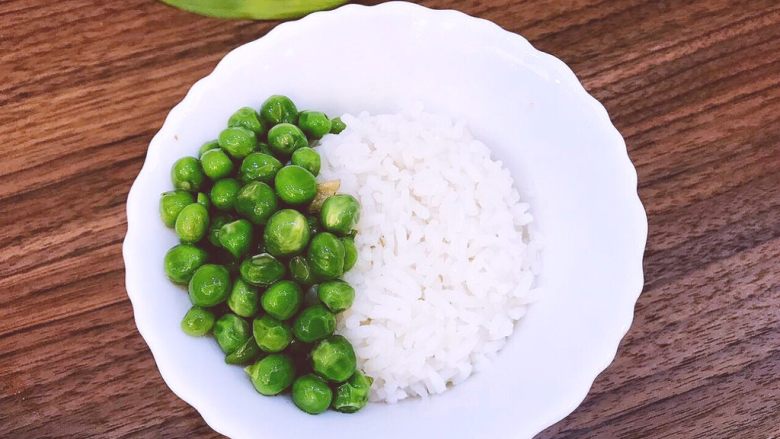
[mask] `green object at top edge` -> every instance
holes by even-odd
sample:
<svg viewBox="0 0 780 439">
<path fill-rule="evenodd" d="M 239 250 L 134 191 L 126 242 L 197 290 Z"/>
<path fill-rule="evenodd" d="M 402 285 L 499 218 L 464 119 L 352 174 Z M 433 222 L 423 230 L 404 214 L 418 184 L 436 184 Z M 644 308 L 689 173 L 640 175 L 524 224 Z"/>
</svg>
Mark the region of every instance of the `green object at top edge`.
<svg viewBox="0 0 780 439">
<path fill-rule="evenodd" d="M 191 12 L 203 15 L 222 18 L 267 20 L 293 18 L 301 17 L 311 12 L 328 9 L 344 4 L 348 0 L 160 0 L 165 4 Z"/>
</svg>

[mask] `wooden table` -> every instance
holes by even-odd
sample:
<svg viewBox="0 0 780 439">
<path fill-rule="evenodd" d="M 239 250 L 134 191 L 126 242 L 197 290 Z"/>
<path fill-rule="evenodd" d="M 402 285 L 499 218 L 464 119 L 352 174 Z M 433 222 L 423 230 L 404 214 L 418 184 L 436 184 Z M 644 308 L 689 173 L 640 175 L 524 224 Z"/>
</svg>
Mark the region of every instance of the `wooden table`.
<svg viewBox="0 0 780 439">
<path fill-rule="evenodd" d="M 636 308 L 636 318 L 612 365 L 598 378 L 585 402 L 570 416 L 539 435 L 543 438 L 661 438 L 767 438 L 780 436 L 780 4 L 776 1 L 507 1 L 430 1 L 423 3 L 436 8 L 453 7 L 496 22 L 567 62 L 594 96 L 604 103 L 625 140 L 639 174 L 641 197 L 649 215 L 650 232 L 645 261 L 646 286 Z M 210 437 L 215 435 L 195 411 L 166 388 L 135 325 L 124 287 L 121 243 L 126 230 L 125 203 L 129 187 L 141 167 L 149 141 L 172 106 L 231 49 L 266 34 L 276 23 L 213 20 L 174 10 L 152 0 L 94 1 L 3 0 L 0 4 L 0 270 L 0 437 Z"/>
</svg>

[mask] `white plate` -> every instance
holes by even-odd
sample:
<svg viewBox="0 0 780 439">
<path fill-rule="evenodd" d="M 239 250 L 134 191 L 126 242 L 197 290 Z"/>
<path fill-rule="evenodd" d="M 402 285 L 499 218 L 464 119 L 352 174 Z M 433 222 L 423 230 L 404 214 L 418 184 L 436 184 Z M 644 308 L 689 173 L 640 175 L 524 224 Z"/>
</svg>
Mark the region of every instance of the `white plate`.
<svg viewBox="0 0 780 439">
<path fill-rule="evenodd" d="M 126 267 L 126 285 L 139 331 L 148 343 L 164 380 L 177 395 L 197 409 L 212 428 L 230 437 L 305 438 L 529 437 L 567 415 L 582 401 L 594 379 L 613 359 L 619 342 L 631 324 L 633 308 L 643 284 L 642 259 L 647 231 L 646 217 L 636 191 L 636 173 L 628 157 L 623 139 L 612 125 L 604 108 L 584 90 L 570 69 L 557 58 L 537 51 L 524 39 L 489 22 L 452 11 L 436 11 L 409 3 L 396 2 L 370 7 L 351 5 L 278 26 L 264 37 L 231 51 L 209 76 L 199 81 L 170 113 L 150 145 L 145 163 L 128 196 L 128 230 L 123 250 Z M 202 142 L 215 138 L 232 112 L 240 106 L 258 106 L 269 94 L 287 94 L 302 108 L 322 109 L 331 115 L 362 111 L 395 111 L 406 102 L 423 101 L 427 110 L 464 118 L 476 136 L 487 143 L 512 172 L 524 196 L 530 201 L 537 226 L 544 237 L 543 270 L 539 278 L 545 294 L 531 309 L 496 361 L 485 371 L 437 397 L 390 405 L 372 404 L 358 414 L 307 416 L 295 408 L 287 397 L 267 398 L 256 393 L 240 367 L 227 366 L 214 340 L 190 338 L 179 330 L 179 321 L 190 305 L 186 293 L 166 280 L 162 267 L 163 253 L 177 242 L 175 234 L 161 223 L 158 213 L 159 194 L 170 189 L 169 168 L 178 157 L 195 154 Z"/>
</svg>

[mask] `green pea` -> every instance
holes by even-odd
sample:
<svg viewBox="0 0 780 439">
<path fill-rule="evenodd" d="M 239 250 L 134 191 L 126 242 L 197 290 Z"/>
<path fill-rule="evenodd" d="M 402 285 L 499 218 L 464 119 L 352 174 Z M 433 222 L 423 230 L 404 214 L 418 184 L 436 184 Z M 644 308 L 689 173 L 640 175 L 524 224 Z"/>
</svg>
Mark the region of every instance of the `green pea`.
<svg viewBox="0 0 780 439">
<path fill-rule="evenodd" d="M 207 334 L 212 328 L 215 322 L 215 317 L 212 312 L 203 308 L 197 306 L 193 306 L 188 311 L 183 318 L 180 325 L 183 332 L 191 336 L 202 336 Z"/>
<path fill-rule="evenodd" d="M 317 139 L 330 132 L 332 123 L 324 113 L 317 111 L 301 111 L 298 116 L 298 125 L 307 136 Z"/>
<path fill-rule="evenodd" d="M 331 119 L 331 124 L 330 133 L 334 134 L 338 134 L 342 132 L 346 128 L 346 124 L 342 121 L 340 117 L 335 117 L 337 118 Z"/>
<path fill-rule="evenodd" d="M 280 352 L 287 348 L 292 340 L 292 331 L 288 325 L 269 315 L 265 315 L 253 321 L 253 333 L 256 344 L 262 351 L 272 353 Z"/>
<path fill-rule="evenodd" d="M 319 375 L 328 380 L 339 383 L 345 381 L 353 375 L 356 369 L 356 358 L 354 350 L 352 346 L 347 339 L 339 335 L 333 335 L 323 340 L 316 346 L 312 352 L 312 359 L 314 371 Z"/>
<path fill-rule="evenodd" d="M 316 177 L 319 173 L 321 165 L 321 160 L 320 156 L 313 148 L 307 147 L 302 147 L 294 151 L 291 158 L 291 163 L 294 165 L 300 166 L 307 170 Z"/>
<path fill-rule="evenodd" d="M 360 204 L 353 196 L 346 194 L 337 194 L 326 199 L 322 206 L 320 213 L 320 218 L 322 225 L 327 231 L 341 235 L 346 235 L 352 232 L 359 220 L 360 216 Z"/>
<path fill-rule="evenodd" d="M 216 181 L 212 187 L 210 193 L 211 202 L 212 202 L 215 208 L 225 211 L 233 209 L 237 196 L 241 188 L 241 184 L 235 178 L 225 178 Z"/>
<path fill-rule="evenodd" d="M 290 209 L 282 209 L 273 214 L 269 219 L 265 227 L 263 238 L 268 252 L 277 257 L 293 255 L 299 253 L 305 249 L 310 237 L 308 225 L 305 217 L 301 213 L 296 210 Z"/>
<path fill-rule="evenodd" d="M 304 256 L 295 256 L 289 260 L 289 269 L 292 279 L 302 285 L 308 285 L 312 284 L 311 270 L 308 262 Z"/>
<path fill-rule="evenodd" d="M 315 178 L 309 171 L 302 167 L 295 165 L 288 165 L 279 170 L 276 175 L 274 180 L 277 196 L 286 203 L 293 205 L 302 205 L 311 202 L 317 194 L 317 186 Z"/>
<path fill-rule="evenodd" d="M 319 284 L 317 290 L 318 297 L 323 304 L 331 311 L 335 313 L 341 312 L 351 307 L 355 297 L 355 289 L 347 283 L 341 280 L 333 280 Z"/>
<path fill-rule="evenodd" d="M 245 368 L 245 372 L 249 375 L 251 381 L 256 390 L 260 393 L 267 396 L 275 395 L 285 390 L 291 385 L 295 375 L 294 365 L 291 359 L 287 356 L 283 354 L 271 354 L 252 365 Z"/>
<path fill-rule="evenodd" d="M 296 339 L 305 343 L 309 343 L 326 338 L 334 333 L 336 324 L 336 320 L 335 315 L 322 305 L 318 304 L 306 308 L 297 316 L 293 324 L 293 333 Z"/>
<path fill-rule="evenodd" d="M 259 152 L 253 152 L 243 159 L 239 172 L 239 176 L 242 181 L 246 183 L 252 181 L 260 181 L 266 183 L 271 183 L 279 169 L 283 166 L 281 162 L 271 155 Z"/>
<path fill-rule="evenodd" d="M 209 220 L 208 210 L 202 204 L 192 203 L 182 209 L 178 216 L 175 223 L 175 230 L 182 242 L 189 243 L 193 243 L 202 239 L 206 234 L 208 230 Z"/>
<path fill-rule="evenodd" d="M 336 388 L 335 395 L 333 402 L 333 408 L 339 412 L 348 413 L 353 413 L 359 411 L 367 404 L 373 379 L 365 375 L 361 371 L 357 370 L 347 381 Z"/>
<path fill-rule="evenodd" d="M 205 174 L 211 179 L 216 180 L 229 176 L 233 170 L 234 164 L 228 155 L 222 149 L 213 149 L 205 152 L 201 157 L 201 165 Z"/>
<path fill-rule="evenodd" d="M 220 149 L 219 144 L 217 140 L 212 140 L 205 142 L 200 148 L 198 153 L 198 157 L 202 157 L 204 153 L 213 149 Z"/>
<path fill-rule="evenodd" d="M 240 219 L 223 225 L 218 235 L 220 246 L 230 252 L 233 257 L 238 258 L 242 256 L 249 250 L 253 237 L 252 224 L 248 221 L 244 219 Z"/>
<path fill-rule="evenodd" d="M 170 249 L 166 254 L 164 258 L 164 266 L 165 272 L 168 278 L 175 283 L 180 284 L 187 284 L 196 270 L 206 262 L 208 255 L 205 251 L 195 246 L 188 244 L 180 244 Z"/>
<path fill-rule="evenodd" d="M 227 123 L 228 127 L 242 127 L 255 133 L 258 137 L 263 135 L 265 131 L 263 124 L 262 124 L 256 111 L 248 106 L 241 108 L 231 115 Z"/>
<path fill-rule="evenodd" d="M 308 249 L 307 256 L 311 269 L 312 274 L 315 279 L 326 280 L 334 279 L 340 277 L 344 272 L 345 250 L 342 241 L 333 234 L 327 232 L 323 232 L 316 235 L 312 238 Z"/>
<path fill-rule="evenodd" d="M 209 227 L 209 234 L 208 239 L 211 244 L 217 247 L 221 246 L 220 245 L 219 238 L 219 232 L 222 226 L 226 224 L 235 220 L 235 218 L 230 215 L 226 214 L 217 214 L 211 221 Z"/>
<path fill-rule="evenodd" d="M 309 146 L 309 141 L 301 129 L 290 123 L 280 123 L 268 131 L 268 145 L 276 156 L 287 158 L 291 156 L 297 149 Z"/>
<path fill-rule="evenodd" d="M 241 188 L 236 197 L 234 205 L 235 210 L 241 215 L 248 219 L 253 223 L 257 225 L 263 225 L 277 209 L 278 204 L 276 196 L 273 189 L 268 185 L 264 183 L 256 181 L 252 181 Z"/>
<path fill-rule="evenodd" d="M 281 279 L 285 273 L 285 269 L 284 265 L 271 255 L 266 253 L 262 253 L 246 259 L 242 262 L 239 269 L 242 279 L 249 284 L 256 286 L 268 286 Z"/>
<path fill-rule="evenodd" d="M 196 199 L 196 202 L 204 207 L 208 210 L 209 209 L 211 204 L 208 195 L 202 192 L 198 192 Z"/>
<path fill-rule="evenodd" d="M 205 176 L 199 160 L 193 157 L 183 157 L 175 162 L 171 170 L 171 179 L 175 189 L 194 192 L 198 190 L 205 180 Z"/>
<path fill-rule="evenodd" d="M 341 240 L 345 250 L 344 268 L 344 272 L 346 272 L 353 268 L 357 260 L 358 255 L 356 246 L 354 242 L 354 238 L 350 237 L 345 237 L 341 239 Z"/>
<path fill-rule="evenodd" d="M 254 132 L 241 127 L 229 127 L 219 133 L 218 140 L 221 148 L 227 152 L 232 157 L 236 159 L 243 159 L 255 149 L 257 142 Z"/>
<path fill-rule="evenodd" d="M 280 95 L 272 95 L 261 105 L 260 112 L 261 120 L 269 127 L 282 123 L 296 123 L 298 115 L 298 111 L 294 103 L 288 97 Z"/>
<path fill-rule="evenodd" d="M 226 313 L 216 321 L 213 332 L 216 340 L 222 350 L 226 354 L 231 354 L 237 350 L 251 337 L 250 328 L 248 322 L 241 318 L 231 313 Z"/>
<path fill-rule="evenodd" d="M 252 337 L 250 337 L 237 349 L 225 357 L 225 362 L 228 364 L 233 364 L 244 365 L 256 361 L 261 354 L 260 350 Z"/>
<path fill-rule="evenodd" d="M 296 379 L 292 386 L 292 399 L 295 405 L 304 412 L 311 414 L 317 414 L 322 413 L 327 410 L 331 403 L 333 397 L 333 393 L 326 382 L 314 374 L 307 374 Z"/>
<path fill-rule="evenodd" d="M 287 280 L 281 280 L 271 285 L 263 294 L 261 298 L 261 306 L 266 313 L 280 320 L 286 320 L 293 316 L 299 309 L 303 298 L 303 294 L 299 286 L 294 282 Z"/>
<path fill-rule="evenodd" d="M 184 207 L 195 202 L 195 197 L 189 192 L 177 190 L 163 193 L 160 200 L 159 211 L 162 220 L 167 227 L 173 227 L 178 215 Z"/>
<path fill-rule="evenodd" d="M 227 269 L 223 265 L 209 264 L 204 264 L 195 271 L 189 282 L 188 287 L 189 296 L 192 303 L 199 306 L 206 307 L 214 306 L 224 301 L 230 293 L 230 275 Z"/>
<path fill-rule="evenodd" d="M 297 149 L 309 146 L 308 141 L 304 133 L 296 126 L 290 123 L 281 123 L 270 129 L 268 133 L 268 143 L 271 150 L 277 156 L 286 158 L 291 156 Z"/>
<path fill-rule="evenodd" d="M 242 317 L 249 318 L 253 316 L 257 313 L 258 309 L 259 293 L 257 288 L 245 282 L 241 278 L 237 278 L 234 283 L 230 294 L 227 299 L 228 308 L 237 315 Z"/>
</svg>

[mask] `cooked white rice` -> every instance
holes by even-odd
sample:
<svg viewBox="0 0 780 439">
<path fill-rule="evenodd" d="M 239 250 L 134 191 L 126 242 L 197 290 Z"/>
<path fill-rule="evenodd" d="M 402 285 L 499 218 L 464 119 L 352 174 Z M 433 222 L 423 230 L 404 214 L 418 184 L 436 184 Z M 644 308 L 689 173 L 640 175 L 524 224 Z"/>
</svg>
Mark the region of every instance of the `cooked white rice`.
<svg viewBox="0 0 780 439">
<path fill-rule="evenodd" d="M 526 225 L 532 220 L 527 204 L 521 202 L 511 176 L 500 161 L 491 160 L 489 147 L 472 137 L 464 125 L 443 116 L 425 113 L 420 108 L 397 114 L 342 116 L 348 128 L 338 136 L 325 136 L 319 148 L 323 160 L 321 180 L 341 179 L 341 192 L 356 195 L 363 207 L 356 240 L 359 256 L 356 267 L 344 276 L 358 292 L 353 306 L 340 317 L 337 331 L 347 337 L 355 346 L 360 368 L 375 379 L 371 399 L 392 403 L 410 397 L 440 393 L 470 376 L 495 356 L 512 333 L 516 322 L 524 315 L 533 292 L 535 255 Z"/>
</svg>

